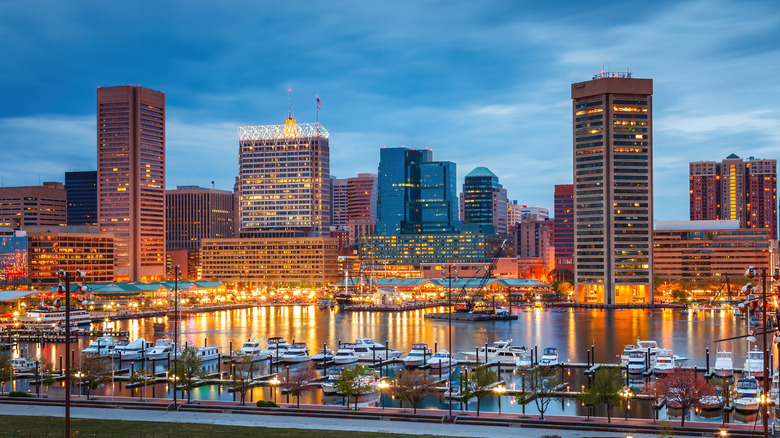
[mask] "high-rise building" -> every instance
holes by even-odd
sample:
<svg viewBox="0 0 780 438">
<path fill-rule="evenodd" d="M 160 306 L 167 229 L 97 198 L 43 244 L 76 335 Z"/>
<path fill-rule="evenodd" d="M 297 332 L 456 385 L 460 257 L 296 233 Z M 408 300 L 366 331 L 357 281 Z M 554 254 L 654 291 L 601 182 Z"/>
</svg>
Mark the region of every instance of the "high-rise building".
<svg viewBox="0 0 780 438">
<path fill-rule="evenodd" d="M 0 228 L 0 288 L 2 290 L 20 287 L 26 287 L 28 284 L 28 238 L 26 231 L 19 230 L 15 230 L 8 228 Z"/>
<path fill-rule="evenodd" d="M 575 296 L 578 303 L 592 302 L 613 305 L 637 303 L 653 303 L 652 239 L 653 205 L 652 156 L 652 103 L 653 79 L 635 79 L 628 73 L 602 73 L 589 81 L 571 84 L 573 104 L 575 255 Z"/>
<path fill-rule="evenodd" d="M 508 234 L 508 205 L 507 192 L 499 182 L 498 177 L 485 167 L 477 167 L 465 177 L 462 194 L 463 210 L 462 220 L 464 224 L 476 224 L 485 232 L 503 234 Z"/>
<path fill-rule="evenodd" d="M 518 204 L 518 200 L 513 200 L 507 204 L 507 216 L 508 228 L 510 228 L 514 225 L 521 222 L 522 218 L 521 210 L 524 205 Z"/>
<path fill-rule="evenodd" d="M 533 207 L 525 205 L 522 205 L 520 208 L 521 222 L 526 221 L 544 221 L 549 220 L 550 209 L 537 206 Z"/>
<path fill-rule="evenodd" d="M 381 148 L 380 153 L 380 161 L 378 171 L 378 211 L 376 231 L 377 235 L 396 235 L 401 233 L 402 224 L 408 222 L 417 223 L 421 222 L 421 212 L 410 208 L 412 202 L 420 198 L 420 164 L 432 161 L 433 154 L 430 149 L 418 150 L 401 147 L 399 148 Z"/>
<path fill-rule="evenodd" d="M 377 175 L 370 173 L 359 173 L 357 177 L 349 178 L 347 184 L 347 197 L 348 195 L 347 217 L 349 236 L 349 243 L 356 243 L 361 236 L 374 234 L 377 217 L 377 208 L 378 186 Z"/>
<path fill-rule="evenodd" d="M 241 234 L 247 236 L 268 231 L 285 231 L 292 235 L 309 236 L 320 236 L 327 232 L 331 220 L 329 138 L 329 132 L 320 124 L 297 124 L 290 113 L 284 125 L 247 126 L 238 128 L 240 149 L 239 156 Z"/>
<path fill-rule="evenodd" d="M 348 179 L 331 178 L 331 210 L 332 214 L 331 225 L 336 226 L 344 226 L 348 225 Z"/>
<path fill-rule="evenodd" d="M 554 235 L 555 263 L 556 269 L 565 269 L 573 273 L 574 267 L 574 215 L 573 184 L 564 184 L 562 185 L 555 185 L 554 194 Z"/>
<path fill-rule="evenodd" d="M 166 250 L 196 249 L 200 247 L 200 243 L 203 238 L 228 238 L 233 237 L 233 219 L 232 215 L 233 201 L 233 195 L 230 191 L 202 188 L 195 186 L 178 186 L 176 190 L 166 190 Z"/>
<path fill-rule="evenodd" d="M 419 212 L 419 221 L 411 220 L 401 223 L 401 234 L 438 233 L 452 233 L 460 230 L 460 223 L 458 219 L 458 200 L 456 180 L 456 163 L 445 161 L 420 163 L 420 186 L 419 197 L 409 203 L 408 208 L 413 212 Z"/>
<path fill-rule="evenodd" d="M 517 256 L 525 258 L 528 257 L 545 257 L 553 247 L 553 221 L 526 221 L 516 225 L 516 240 Z M 552 267 L 554 263 L 548 263 Z"/>
<path fill-rule="evenodd" d="M 767 228 L 773 239 L 777 237 L 777 160 L 748 158 L 745 162 L 737 155 L 731 154 L 720 163 L 712 161 L 693 162 L 689 163 L 690 179 L 690 220 L 738 220 L 742 228 Z"/>
<path fill-rule="evenodd" d="M 63 184 L 58 182 L 45 182 L 40 186 L 0 187 L 0 228 L 9 228 L 17 230 L 36 225 L 55 226 L 66 225 L 67 221 L 66 192 Z"/>
<path fill-rule="evenodd" d="M 154 281 L 164 278 L 166 273 L 165 258 L 165 93 L 137 86 L 119 86 L 97 88 L 97 134 L 98 222 L 101 233 L 111 233 L 114 237 L 115 249 L 116 281 Z"/>
<path fill-rule="evenodd" d="M 89 225 L 93 226 L 97 225 L 97 171 L 65 172 L 65 187 L 67 195 L 67 225 Z"/>
</svg>

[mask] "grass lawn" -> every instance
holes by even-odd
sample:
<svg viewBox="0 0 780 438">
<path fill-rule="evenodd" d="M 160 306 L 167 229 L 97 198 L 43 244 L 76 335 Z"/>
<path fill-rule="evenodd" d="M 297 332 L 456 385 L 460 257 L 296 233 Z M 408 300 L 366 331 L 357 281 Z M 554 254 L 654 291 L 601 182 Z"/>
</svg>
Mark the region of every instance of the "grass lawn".
<svg viewBox="0 0 780 438">
<path fill-rule="evenodd" d="M 414 437 L 419 435 L 397 435 L 381 433 L 297 429 L 285 429 L 186 423 L 175 423 L 80 419 L 71 419 L 71 437 L 76 438 L 220 438 L 247 437 L 332 438 L 337 435 L 341 438 L 387 438 L 391 436 Z M 0 438 L 21 437 L 35 438 L 44 437 L 64 437 L 64 418 L 19 416 L 10 416 L 0 415 Z"/>
</svg>

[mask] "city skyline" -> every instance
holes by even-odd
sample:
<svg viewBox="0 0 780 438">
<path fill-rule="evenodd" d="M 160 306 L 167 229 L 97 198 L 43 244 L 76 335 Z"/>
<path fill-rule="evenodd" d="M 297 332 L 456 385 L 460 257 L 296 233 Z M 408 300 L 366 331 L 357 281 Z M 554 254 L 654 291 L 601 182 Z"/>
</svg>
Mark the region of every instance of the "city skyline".
<svg viewBox="0 0 780 438">
<path fill-rule="evenodd" d="M 397 7 L 346 2 L 333 5 L 270 5 L 262 11 L 243 8 L 212 8 L 197 2 L 182 16 L 180 4 L 131 8 L 116 5 L 86 6 L 46 3 L 43 15 L 23 5 L 5 4 L 0 25 L 7 37 L 0 43 L 11 60 L 0 78 L 0 89 L 8 104 L 0 111 L 0 143 L 12 153 L 0 166 L 3 186 L 37 185 L 39 181 L 63 180 L 64 172 L 95 169 L 95 88 L 108 84 L 140 84 L 166 93 L 168 189 L 187 184 L 230 190 L 237 172 L 237 126 L 283 123 L 287 108 L 287 88 L 292 88 L 293 115 L 300 123 L 315 122 L 315 95 L 323 101 L 319 119 L 332 134 L 332 174 L 342 179 L 377 170 L 380 147 L 432 148 L 438 158 L 458 164 L 458 187 L 470 170 L 483 165 L 498 175 L 510 198 L 525 204 L 552 207 L 554 185 L 572 182 L 569 84 L 588 80 L 598 70 L 627 70 L 655 81 L 655 217 L 660 220 L 688 218 L 688 161 L 720 160 L 732 153 L 775 160 L 780 124 L 773 98 L 780 66 L 772 42 L 780 32 L 780 15 L 776 4 L 690 1 L 637 6 L 619 3 L 598 5 L 583 11 L 573 9 L 565 16 L 534 4 L 451 5 L 447 9 L 426 2 Z M 116 46 L 147 55 L 142 59 L 119 56 Z M 175 15 L 181 24 L 173 26 L 168 18 Z M 259 68 L 244 68 L 248 61 Z"/>
</svg>

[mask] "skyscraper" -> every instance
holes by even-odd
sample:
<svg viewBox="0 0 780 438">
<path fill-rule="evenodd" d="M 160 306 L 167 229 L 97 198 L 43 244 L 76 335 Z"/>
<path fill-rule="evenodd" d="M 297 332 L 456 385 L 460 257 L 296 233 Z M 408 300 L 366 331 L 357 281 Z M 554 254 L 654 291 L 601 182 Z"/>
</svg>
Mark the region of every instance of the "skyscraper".
<svg viewBox="0 0 780 438">
<path fill-rule="evenodd" d="M 463 224 L 478 224 L 486 233 L 508 234 L 508 205 L 507 192 L 499 182 L 498 177 L 485 167 L 478 167 L 465 176 L 462 195 L 463 199 Z"/>
<path fill-rule="evenodd" d="M 401 233 L 402 222 L 421 222 L 420 212 L 410 208 L 410 202 L 420 198 L 420 164 L 432 161 L 432 150 L 418 150 L 401 147 L 399 148 L 381 148 L 380 153 L 380 161 L 378 171 L 378 187 L 379 191 L 378 204 L 378 212 L 376 233 L 380 235 L 396 235 Z"/>
<path fill-rule="evenodd" d="M 348 179 L 330 178 L 332 194 L 331 192 L 331 213 L 332 211 L 331 225 L 336 226 L 346 226 L 348 223 Z"/>
<path fill-rule="evenodd" d="M 571 84 L 573 104 L 575 255 L 575 293 L 577 302 L 593 302 L 614 305 L 637 303 L 653 303 L 652 248 L 653 199 L 652 166 L 652 79 L 635 79 L 628 73 L 602 73 L 589 81 Z"/>
<path fill-rule="evenodd" d="M 359 173 L 356 177 L 348 178 L 347 183 L 347 194 L 348 198 L 347 207 L 347 218 L 350 243 L 355 243 L 361 236 L 374 234 L 377 217 L 377 206 L 378 188 L 377 175 L 369 173 Z"/>
<path fill-rule="evenodd" d="M 117 281 L 154 281 L 164 278 L 166 272 L 165 261 L 165 94 L 138 86 L 119 86 L 97 88 L 97 138 L 98 222 L 101 233 L 113 233 L 115 246 L 115 273 Z"/>
<path fill-rule="evenodd" d="M 329 132 L 320 124 L 297 124 L 290 113 L 284 125 L 247 126 L 238 128 L 240 144 L 239 157 L 241 235 L 247 235 L 284 230 L 288 236 L 321 236 L 331 222 L 329 138 Z"/>
<path fill-rule="evenodd" d="M 67 195 L 67 225 L 97 225 L 97 171 L 65 172 L 65 187 Z"/>
<path fill-rule="evenodd" d="M 566 269 L 573 273 L 574 267 L 574 217 L 573 184 L 564 184 L 562 185 L 555 185 L 554 192 L 554 235 L 555 263 L 556 269 Z"/>
<path fill-rule="evenodd" d="M 233 237 L 233 219 L 232 215 L 233 195 L 230 191 L 203 188 L 196 186 L 178 186 L 176 190 L 166 190 L 166 246 L 167 250 L 198 249 L 203 238 L 228 238 Z"/>
<path fill-rule="evenodd" d="M 45 182 L 40 186 L 0 187 L 0 228 L 10 228 L 16 230 L 20 230 L 30 226 L 44 225 L 49 226 L 58 226 L 67 224 L 66 192 L 62 183 L 56 182 Z"/>
<path fill-rule="evenodd" d="M 720 165 L 713 161 L 707 161 L 703 162 L 689 162 L 690 220 L 715 220 L 720 219 L 721 215 L 720 207 L 721 205 L 720 192 Z"/>
</svg>

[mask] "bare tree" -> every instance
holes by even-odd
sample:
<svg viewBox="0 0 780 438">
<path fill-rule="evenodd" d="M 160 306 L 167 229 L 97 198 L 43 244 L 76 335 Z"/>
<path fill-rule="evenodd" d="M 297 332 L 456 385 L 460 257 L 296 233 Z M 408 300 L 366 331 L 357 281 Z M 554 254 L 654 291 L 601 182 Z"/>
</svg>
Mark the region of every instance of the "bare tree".
<svg viewBox="0 0 780 438">
<path fill-rule="evenodd" d="M 228 384 L 234 391 L 239 392 L 241 403 L 241 405 L 245 405 L 246 394 L 254 378 L 254 374 L 259 370 L 259 365 L 253 361 L 251 355 L 238 352 L 234 357 L 233 372 Z"/>
<path fill-rule="evenodd" d="M 524 405 L 533 400 L 540 414 L 540 419 L 544 420 L 544 414 L 553 398 L 553 392 L 558 385 L 556 381 L 556 369 L 553 367 L 547 367 L 538 365 L 526 371 L 525 378 L 525 385 L 522 392 L 516 396 L 516 403 Z"/>
<path fill-rule="evenodd" d="M 685 418 L 691 407 L 699 407 L 702 397 L 714 395 L 715 391 L 703 378 L 691 370 L 684 370 L 678 368 L 666 376 L 658 380 L 655 384 L 658 395 L 666 400 L 667 406 L 678 406 L 682 411 L 682 415 L 681 426 L 684 426 Z"/>
<path fill-rule="evenodd" d="M 192 347 L 188 346 L 182 352 L 178 359 L 171 367 L 168 374 L 174 378 L 174 391 L 177 390 L 177 386 L 181 386 L 183 390 L 187 393 L 187 402 L 191 403 L 191 392 L 197 385 L 199 380 L 202 376 L 201 368 L 203 364 L 203 361 L 199 354 L 197 349 Z"/>
<path fill-rule="evenodd" d="M 480 413 L 481 400 L 484 396 L 493 394 L 492 388 L 498 380 L 498 376 L 496 372 L 488 367 L 488 365 L 484 364 L 476 367 L 474 371 L 461 379 L 461 386 L 464 396 L 477 397 L 477 417 Z"/>
<path fill-rule="evenodd" d="M 419 369 L 409 371 L 402 371 L 392 387 L 392 393 L 400 399 L 409 401 L 412 406 L 415 414 L 421 401 L 427 397 L 437 393 L 436 384 L 437 380 L 424 371 Z"/>
<path fill-rule="evenodd" d="M 311 362 L 308 362 L 300 368 L 294 373 L 291 374 L 290 378 L 283 383 L 283 388 L 290 394 L 296 397 L 296 405 L 298 409 L 300 406 L 300 395 L 306 390 L 314 386 L 312 383 L 317 377 L 317 373 Z"/>
<path fill-rule="evenodd" d="M 81 373 L 80 381 L 87 385 L 87 399 L 89 399 L 92 391 L 104 384 L 111 382 L 111 358 L 97 354 L 82 354 L 80 371 Z"/>
</svg>

